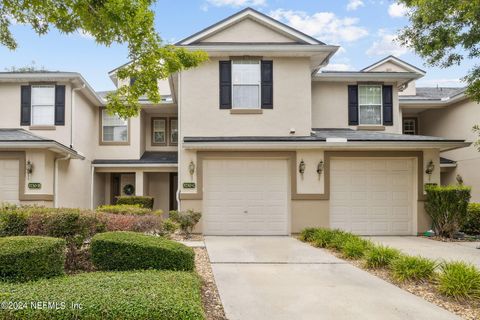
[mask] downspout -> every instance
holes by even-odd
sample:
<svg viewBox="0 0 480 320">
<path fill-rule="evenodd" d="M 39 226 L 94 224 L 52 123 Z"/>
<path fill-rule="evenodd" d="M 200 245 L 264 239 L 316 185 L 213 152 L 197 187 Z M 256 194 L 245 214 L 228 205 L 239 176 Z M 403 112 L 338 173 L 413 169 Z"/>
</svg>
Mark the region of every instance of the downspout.
<svg viewBox="0 0 480 320">
<path fill-rule="evenodd" d="M 55 209 L 56 208 L 58 207 L 58 161 L 65 161 L 70 159 L 72 155 L 68 154 L 67 156 L 60 158 L 56 158 L 54 161 L 54 187 L 53 185 L 54 191 L 54 201 L 53 205 Z"/>
<path fill-rule="evenodd" d="M 182 159 L 181 155 L 183 154 L 180 151 L 183 147 L 182 123 L 181 118 L 182 117 L 181 112 L 181 87 L 182 89 L 181 80 L 181 72 L 178 73 L 178 85 L 177 104 L 178 134 L 179 140 L 177 144 L 177 188 L 176 195 L 177 207 L 178 211 L 182 211 L 180 198 L 181 186 L 181 173 L 182 175 L 181 168 Z"/>
<path fill-rule="evenodd" d="M 77 91 L 86 88 L 85 83 L 83 83 L 83 85 L 79 87 L 75 88 L 72 87 L 71 94 L 71 112 L 70 117 L 71 115 L 70 124 L 70 148 L 73 149 L 73 143 L 74 123 L 75 103 L 74 97 L 75 95 L 74 93 Z"/>
</svg>

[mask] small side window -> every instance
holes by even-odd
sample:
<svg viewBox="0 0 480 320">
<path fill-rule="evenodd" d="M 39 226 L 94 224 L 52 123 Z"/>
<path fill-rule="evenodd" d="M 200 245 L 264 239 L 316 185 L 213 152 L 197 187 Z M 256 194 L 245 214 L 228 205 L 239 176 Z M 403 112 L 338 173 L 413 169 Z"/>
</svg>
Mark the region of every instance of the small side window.
<svg viewBox="0 0 480 320">
<path fill-rule="evenodd" d="M 176 118 L 170 118 L 169 121 L 170 121 L 169 125 L 169 129 L 170 145 L 177 145 L 178 143 L 178 119 Z"/>
<path fill-rule="evenodd" d="M 403 121 L 403 134 L 414 135 L 416 135 L 418 131 L 417 130 L 417 119 L 415 118 L 404 118 Z"/>
<path fill-rule="evenodd" d="M 163 146 L 167 144 L 167 122 L 166 118 L 152 118 L 152 145 L 159 146 Z"/>
</svg>

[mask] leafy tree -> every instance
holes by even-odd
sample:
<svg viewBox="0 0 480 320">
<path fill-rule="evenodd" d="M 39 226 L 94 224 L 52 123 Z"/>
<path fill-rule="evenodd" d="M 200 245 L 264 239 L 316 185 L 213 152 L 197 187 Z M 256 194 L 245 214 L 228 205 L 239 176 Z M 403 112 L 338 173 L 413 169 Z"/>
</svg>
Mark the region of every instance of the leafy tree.
<svg viewBox="0 0 480 320">
<path fill-rule="evenodd" d="M 127 44 L 129 51 L 128 57 L 132 62 L 118 71 L 118 77 L 122 79 L 133 78 L 137 80 L 130 86 L 123 86 L 107 96 L 107 109 L 125 118 L 138 115 L 140 109 L 139 98 L 145 96 L 154 103 L 158 103 L 160 99 L 157 84 L 158 79 L 164 79 L 176 72 L 197 66 L 208 58 L 205 52 L 190 52 L 185 49 L 164 44 L 154 27 L 154 13 L 150 8 L 155 0 L 1 0 L 0 5 L 0 43 L 12 50 L 17 49 L 17 44 L 10 29 L 12 22 L 30 25 L 37 34 L 42 35 L 47 33 L 53 27 L 66 34 L 81 32 L 89 34 L 100 44 L 108 46 L 114 43 Z"/>
<path fill-rule="evenodd" d="M 445 68 L 455 65 L 459 65 L 465 58 L 475 59 L 480 57 L 480 1 L 476 0 L 397 0 L 397 2 L 405 5 L 408 9 L 408 15 L 411 25 L 403 29 L 398 37 L 402 44 L 412 48 L 432 66 L 438 66 Z M 467 96 L 480 103 L 480 65 L 476 65 L 464 78 L 467 83 Z"/>
</svg>

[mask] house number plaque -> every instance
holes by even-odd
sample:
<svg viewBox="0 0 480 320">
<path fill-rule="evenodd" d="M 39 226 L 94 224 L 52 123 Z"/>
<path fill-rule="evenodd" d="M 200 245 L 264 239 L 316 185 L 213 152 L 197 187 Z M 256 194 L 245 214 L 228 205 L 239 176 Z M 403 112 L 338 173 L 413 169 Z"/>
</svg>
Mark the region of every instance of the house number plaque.
<svg viewBox="0 0 480 320">
<path fill-rule="evenodd" d="M 183 184 L 183 188 L 186 189 L 194 189 L 196 186 L 197 185 L 193 182 L 184 182 Z"/>
<path fill-rule="evenodd" d="M 28 183 L 28 188 L 31 189 L 41 189 L 41 183 L 35 182 L 30 182 L 32 183 Z"/>
</svg>

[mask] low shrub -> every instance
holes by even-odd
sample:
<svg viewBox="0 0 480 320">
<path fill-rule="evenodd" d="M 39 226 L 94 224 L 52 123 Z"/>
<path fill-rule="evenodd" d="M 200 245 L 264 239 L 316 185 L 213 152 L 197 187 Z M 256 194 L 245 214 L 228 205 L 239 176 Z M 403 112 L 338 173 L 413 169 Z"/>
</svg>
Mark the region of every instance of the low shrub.
<svg viewBox="0 0 480 320">
<path fill-rule="evenodd" d="M 462 262 L 449 262 L 441 265 L 441 271 L 438 277 L 438 290 L 443 294 L 458 300 L 475 299 L 480 299 L 480 271 L 472 265 Z"/>
<path fill-rule="evenodd" d="M 402 254 L 399 250 L 386 246 L 381 245 L 377 245 L 370 248 L 366 253 L 364 257 L 365 259 L 365 263 L 366 267 L 371 268 L 380 268 L 389 267 L 393 260 L 397 259 Z"/>
<path fill-rule="evenodd" d="M 163 232 L 168 235 L 172 234 L 179 229 L 179 224 L 175 222 L 171 219 L 170 218 L 168 219 L 163 220 L 162 225 Z"/>
<path fill-rule="evenodd" d="M 0 292 L 2 292 L 2 301 L 24 302 L 28 303 L 28 308 L 6 309 L 0 310 L 0 319 L 45 320 L 83 319 L 98 320 L 116 320 L 153 319 L 174 320 L 178 319 L 199 320 L 205 319 L 201 298 L 201 282 L 198 276 L 192 272 L 162 271 L 153 270 L 149 271 L 107 272 L 82 273 L 77 275 L 39 280 L 35 282 L 21 283 L 0 283 Z M 30 304 L 45 301 L 50 302 L 65 303 L 64 308 L 55 309 L 41 308 L 32 308 Z M 72 307 L 72 303 L 81 305 L 81 309 Z"/>
<path fill-rule="evenodd" d="M 129 215 L 107 214 L 102 214 L 102 221 L 104 221 L 106 227 L 106 231 L 124 231 L 141 232 L 157 234 L 163 234 L 162 223 L 162 218 L 157 215 Z"/>
<path fill-rule="evenodd" d="M 328 248 L 341 252 L 346 242 L 353 239 L 355 239 L 359 238 L 351 233 L 339 230 L 334 230 L 333 233 L 332 237 L 330 241 L 327 245 Z"/>
<path fill-rule="evenodd" d="M 0 208 L 0 237 L 11 236 L 26 235 L 27 231 L 28 221 L 28 216 L 26 212 L 20 211 L 6 207 L 8 208 Z"/>
<path fill-rule="evenodd" d="M 392 261 L 390 265 L 392 273 L 394 279 L 401 282 L 409 280 L 418 281 L 422 281 L 431 279 L 434 275 L 437 264 L 436 262 L 419 256 L 414 256 L 402 255 Z"/>
<path fill-rule="evenodd" d="M 194 266 L 194 253 L 192 249 L 180 243 L 159 237 L 130 232 L 109 232 L 98 234 L 92 238 L 91 247 L 92 261 L 97 268 L 101 270 L 120 270 L 153 269 L 186 270 L 193 270 Z"/>
<path fill-rule="evenodd" d="M 118 204 L 116 205 L 105 205 L 101 206 L 96 209 L 97 212 L 106 213 L 116 214 L 133 215 L 143 215 L 152 214 L 161 215 L 163 212 L 160 210 L 156 211 L 152 211 L 151 209 L 144 208 L 137 204 L 135 205 Z"/>
<path fill-rule="evenodd" d="M 17 236 L 15 237 L 6 237 L 0 238 L 0 278 L 6 280 L 24 281 L 33 280 L 44 277 L 50 277 L 60 275 L 64 273 L 66 242 L 62 239 L 47 237 L 23 236 Z"/>
<path fill-rule="evenodd" d="M 309 242 L 313 241 L 314 235 L 317 230 L 319 230 L 319 228 L 315 228 L 311 227 L 313 228 L 306 228 L 302 230 L 299 236 L 300 241 Z"/>
<path fill-rule="evenodd" d="M 348 259 L 359 259 L 363 257 L 366 253 L 373 245 L 373 243 L 367 240 L 362 239 L 359 237 L 353 237 L 355 238 L 351 238 L 347 239 L 343 246 L 341 250 L 342 256 Z"/>
<path fill-rule="evenodd" d="M 440 236 L 452 238 L 455 233 L 459 231 L 466 219 L 467 215 L 467 209 L 470 197 L 471 188 L 462 185 L 448 186 L 442 186 L 433 185 L 426 187 L 427 197 L 426 195 L 425 210 L 431 218 L 434 231 Z"/>
<path fill-rule="evenodd" d="M 143 196 L 119 196 L 115 198 L 117 199 L 117 205 L 137 205 L 143 208 L 149 209 L 152 210 L 153 208 L 154 203 L 154 199 L 153 197 Z"/>
<path fill-rule="evenodd" d="M 188 238 L 196 225 L 200 221 L 201 213 L 190 209 L 186 211 L 170 211 L 170 219 L 178 224 L 181 230 L 185 235 Z"/>
<path fill-rule="evenodd" d="M 327 248 L 330 244 L 336 232 L 335 230 L 321 228 L 318 229 L 317 228 L 313 234 L 313 240 L 311 241 L 314 246 L 322 248 Z"/>
<path fill-rule="evenodd" d="M 480 203 L 470 203 L 468 206 L 466 219 L 465 220 L 461 228 L 461 231 L 471 235 L 480 235 Z"/>
</svg>

